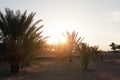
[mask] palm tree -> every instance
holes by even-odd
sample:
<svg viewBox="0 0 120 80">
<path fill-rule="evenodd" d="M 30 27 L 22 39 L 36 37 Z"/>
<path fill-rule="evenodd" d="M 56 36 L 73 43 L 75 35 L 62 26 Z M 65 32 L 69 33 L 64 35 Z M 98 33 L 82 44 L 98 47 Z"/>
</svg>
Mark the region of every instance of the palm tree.
<svg viewBox="0 0 120 80">
<path fill-rule="evenodd" d="M 99 48 L 99 46 L 92 46 L 91 49 L 92 53 L 91 54 L 92 59 L 95 61 L 98 54 L 100 54 L 100 50 L 98 50 Z"/>
<path fill-rule="evenodd" d="M 25 12 L 21 14 L 20 10 L 17 10 L 15 13 L 14 11 L 7 8 L 5 9 L 5 13 L 4 15 L 1 11 L 0 14 L 0 28 L 3 34 L 4 38 L 4 40 L 2 44 L 6 45 L 4 46 L 6 47 L 4 53 L 5 51 L 6 61 L 9 63 L 10 67 L 10 72 L 13 73 L 18 73 L 21 65 L 25 64 L 27 60 L 28 62 L 31 56 L 35 50 L 42 47 L 44 40 L 43 36 L 40 34 L 43 32 L 39 30 L 44 26 L 37 27 L 36 25 L 42 20 L 38 20 L 37 22 L 33 23 L 33 19 L 35 15 L 35 13 L 33 13 L 33 12 L 28 15 L 27 16 L 27 11 L 25 11 Z"/>
<path fill-rule="evenodd" d="M 70 32 L 66 31 L 66 36 L 64 33 L 63 35 L 66 39 L 66 43 L 65 48 L 66 46 L 66 50 L 67 56 L 68 54 L 70 59 L 69 59 L 71 62 L 72 53 L 75 53 L 76 49 L 75 51 L 77 44 L 80 44 L 83 39 L 80 37 L 78 39 L 78 33 L 74 32 L 76 31 Z"/>
<path fill-rule="evenodd" d="M 80 51 L 79 49 L 80 55 L 80 59 L 81 69 L 83 70 L 87 70 L 88 68 L 89 62 L 90 64 L 90 58 L 92 57 L 90 57 L 92 52 L 89 46 L 90 45 L 85 44 L 87 43 L 82 43 L 81 46 Z"/>
<path fill-rule="evenodd" d="M 116 49 L 116 44 L 113 42 L 109 45 L 114 52 Z"/>
</svg>

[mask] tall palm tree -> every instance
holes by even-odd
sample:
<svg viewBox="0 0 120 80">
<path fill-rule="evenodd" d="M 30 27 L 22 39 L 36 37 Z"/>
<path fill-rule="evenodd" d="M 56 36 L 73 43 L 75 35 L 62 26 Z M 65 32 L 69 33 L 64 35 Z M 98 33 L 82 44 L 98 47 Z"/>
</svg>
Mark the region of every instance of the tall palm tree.
<svg viewBox="0 0 120 80">
<path fill-rule="evenodd" d="M 75 53 L 76 52 L 75 48 L 76 49 L 78 44 L 80 44 L 83 39 L 80 37 L 78 37 L 78 33 L 74 32 L 76 31 L 70 32 L 66 31 L 66 32 L 67 33 L 62 35 L 66 38 L 66 47 L 65 45 L 66 49 L 67 56 L 68 54 L 70 58 L 71 56 L 72 58 L 72 53 Z"/>
<path fill-rule="evenodd" d="M 33 13 L 33 12 L 28 15 L 27 16 L 27 11 L 25 11 L 25 12 L 21 14 L 20 10 L 17 10 L 15 13 L 14 11 L 7 8 L 5 9 L 5 13 L 4 15 L 1 11 L 0 14 L 0 28 L 4 36 L 4 40 L 3 43 L 6 47 L 5 51 L 6 57 L 6 61 L 9 63 L 10 67 L 10 72 L 13 73 L 18 73 L 21 65 L 22 65 L 27 61 L 28 61 L 33 52 L 41 46 L 44 41 L 44 39 L 42 35 L 40 34 L 43 32 L 39 30 L 44 26 L 36 27 L 36 26 L 41 20 L 36 21 L 38 22 L 33 23 L 33 19 L 35 15 L 35 13 Z"/>
</svg>

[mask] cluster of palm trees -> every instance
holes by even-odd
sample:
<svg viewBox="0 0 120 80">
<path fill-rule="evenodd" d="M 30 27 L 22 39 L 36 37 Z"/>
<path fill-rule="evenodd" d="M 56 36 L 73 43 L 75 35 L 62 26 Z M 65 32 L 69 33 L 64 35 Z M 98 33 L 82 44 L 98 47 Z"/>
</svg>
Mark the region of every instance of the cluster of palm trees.
<svg viewBox="0 0 120 80">
<path fill-rule="evenodd" d="M 61 54 L 63 54 L 63 53 L 67 55 L 63 55 L 66 57 L 64 58 L 68 58 L 69 62 L 73 62 L 72 58 L 75 56 L 79 56 L 81 65 L 81 69 L 83 70 L 87 70 L 88 68 L 88 66 L 91 60 L 95 61 L 97 56 L 100 54 L 100 51 L 98 46 L 90 46 L 86 43 L 82 42 L 83 40 L 83 38 L 82 37 L 78 37 L 78 33 L 74 31 L 73 32 L 69 32 L 67 30 L 65 35 L 64 33 L 63 35 L 66 39 L 67 40 L 65 44 L 64 43 L 64 48 Z"/>
<path fill-rule="evenodd" d="M 35 22 L 33 22 L 33 21 L 35 14 L 36 13 L 33 13 L 27 14 L 27 11 L 26 11 L 22 13 L 19 10 L 15 12 L 14 11 L 7 8 L 5 9 L 5 13 L 4 15 L 1 11 L 0 14 L 0 59 L 5 62 L 7 62 L 10 66 L 10 72 L 14 74 L 17 73 L 19 73 L 20 68 L 22 68 L 31 61 L 31 57 L 35 56 L 34 55 L 34 52 L 38 49 L 43 49 L 45 44 L 46 38 L 47 37 L 42 36 L 42 33 L 41 28 L 44 26 L 36 26 L 38 23 L 42 21 L 43 20 L 39 20 Z M 95 55 L 93 56 L 95 59 L 96 54 L 98 50 L 98 48 L 94 49 L 94 47 L 91 47 L 87 45 L 88 44 L 82 42 L 83 39 L 80 37 L 78 37 L 78 33 L 77 33 L 74 31 L 71 33 L 67 31 L 66 34 L 63 34 L 67 41 L 67 43 L 63 45 L 64 47 L 62 54 L 64 53 L 68 54 L 65 56 L 68 56 L 70 61 L 72 60 L 72 54 L 76 53 L 79 54 L 80 54 L 81 62 L 81 66 L 82 64 L 83 69 L 87 69 L 87 67 L 89 63 L 91 54 Z"/>
</svg>

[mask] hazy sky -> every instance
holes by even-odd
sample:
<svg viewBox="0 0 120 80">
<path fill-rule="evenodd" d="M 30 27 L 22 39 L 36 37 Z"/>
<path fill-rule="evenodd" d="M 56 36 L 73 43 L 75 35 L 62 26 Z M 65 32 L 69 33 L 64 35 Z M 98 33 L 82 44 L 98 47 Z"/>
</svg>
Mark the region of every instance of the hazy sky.
<svg viewBox="0 0 120 80">
<path fill-rule="evenodd" d="M 64 32 L 66 29 L 71 30 L 75 30 L 79 32 L 79 35 L 83 37 L 85 42 L 89 43 L 91 45 L 99 45 L 102 50 L 110 50 L 109 44 L 112 42 L 114 42 L 120 44 L 120 0 L 0 0 L 0 10 L 3 11 L 6 7 L 11 9 L 18 10 L 18 9 L 22 11 L 28 10 L 28 12 L 36 12 L 35 20 L 40 19 L 44 19 L 43 23 L 41 23 L 45 25 L 43 29 L 44 29 L 44 35 L 53 35 L 59 34 L 56 32 L 60 32 L 61 26 L 63 31 L 64 28 Z"/>
</svg>

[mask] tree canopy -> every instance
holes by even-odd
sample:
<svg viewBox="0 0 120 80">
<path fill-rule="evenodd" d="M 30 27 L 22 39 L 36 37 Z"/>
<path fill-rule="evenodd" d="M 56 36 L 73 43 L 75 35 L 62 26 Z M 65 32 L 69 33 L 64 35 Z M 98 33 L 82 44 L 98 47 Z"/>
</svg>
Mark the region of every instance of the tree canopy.
<svg viewBox="0 0 120 80">
<path fill-rule="evenodd" d="M 19 72 L 19 68 L 21 64 L 22 66 L 27 60 L 28 62 L 31 54 L 32 56 L 32 54 L 36 49 L 41 48 L 44 42 L 44 37 L 40 34 L 43 32 L 39 30 L 44 26 L 36 26 L 38 23 L 42 21 L 43 20 L 39 20 L 35 22 L 34 23 L 34 19 L 35 13 L 31 12 L 33 13 L 27 14 L 27 11 L 26 11 L 22 13 L 18 9 L 15 13 L 14 11 L 9 9 L 10 8 L 6 8 L 5 10 L 5 14 L 3 14 L 0 10 L 0 29 L 3 34 L 3 37 L 4 39 L 2 44 L 5 46 L 4 53 L 6 58 L 4 59 L 10 64 L 11 70 L 11 72 L 14 73 Z"/>
</svg>

